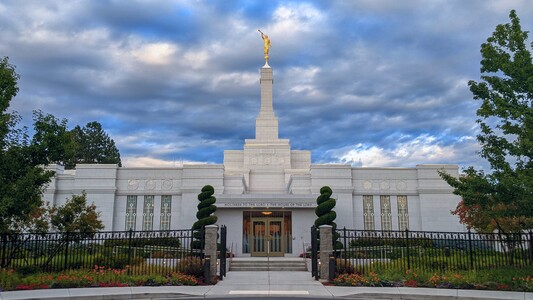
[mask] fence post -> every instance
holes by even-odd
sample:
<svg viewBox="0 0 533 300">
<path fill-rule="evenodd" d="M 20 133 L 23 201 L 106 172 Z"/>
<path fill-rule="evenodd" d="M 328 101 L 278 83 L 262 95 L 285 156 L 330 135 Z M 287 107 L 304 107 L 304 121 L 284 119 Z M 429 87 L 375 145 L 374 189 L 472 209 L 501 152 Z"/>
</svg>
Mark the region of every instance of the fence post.
<svg viewBox="0 0 533 300">
<path fill-rule="evenodd" d="M 407 269 L 409 270 L 411 269 L 410 258 L 410 246 L 409 235 L 409 231 L 406 227 L 405 234 L 406 232 L 406 247 L 407 265 Z"/>
<path fill-rule="evenodd" d="M 194 254 L 193 244 L 194 240 L 194 229 L 191 228 L 190 231 L 190 239 L 189 244 L 190 252 L 190 256 L 193 256 Z"/>
<path fill-rule="evenodd" d="M 347 247 L 348 249 L 347 240 L 347 236 L 346 227 L 343 227 L 343 239 L 344 257 L 344 265 L 346 268 L 347 264 Z"/>
<path fill-rule="evenodd" d="M 533 232 L 530 232 L 529 235 L 529 264 L 532 265 L 533 265 Z"/>
<path fill-rule="evenodd" d="M 220 239 L 221 243 L 220 256 L 220 279 L 222 280 L 224 279 L 222 278 L 226 276 L 226 266 L 227 252 L 226 254 L 227 246 L 227 230 L 226 226 L 222 226 L 221 229 Z M 230 255 L 231 257 L 231 252 Z"/>
<path fill-rule="evenodd" d="M 320 227 L 320 279 L 327 280 L 329 276 L 329 257 L 333 252 L 333 227 L 330 225 L 321 225 Z"/>
<path fill-rule="evenodd" d="M 0 267 L 2 268 L 6 268 L 6 257 L 7 239 L 7 235 L 8 234 L 4 233 L 2 235 L 2 247 L 1 262 Z"/>
<path fill-rule="evenodd" d="M 62 269 L 66 270 L 67 268 L 68 253 L 69 239 L 69 233 L 67 230 L 65 238 L 66 241 L 64 257 L 64 268 Z"/>
<path fill-rule="evenodd" d="M 205 284 L 210 284 L 211 282 L 211 270 L 210 266 L 211 264 L 211 260 L 209 256 L 206 256 L 204 260 L 204 280 Z"/>
<path fill-rule="evenodd" d="M 335 277 L 336 265 L 336 256 L 332 254 L 333 255 L 329 255 L 329 268 L 328 281 L 333 281 Z"/>
<path fill-rule="evenodd" d="M 210 276 L 217 276 L 217 243 L 218 225 L 206 225 L 205 228 L 205 249 L 204 251 L 205 255 L 205 259 L 210 258 L 210 263 L 209 267 L 210 271 Z"/>
<path fill-rule="evenodd" d="M 133 230 L 134 229 L 130 228 L 128 234 L 128 265 L 131 266 L 132 246 Z M 128 275 L 130 275 L 130 269 L 132 268 L 128 268 L 127 273 L 128 271 Z"/>
<path fill-rule="evenodd" d="M 319 279 L 318 264 L 318 230 L 315 226 L 311 226 L 311 262 L 312 276 L 317 280 Z"/>
<path fill-rule="evenodd" d="M 473 270 L 474 268 L 474 262 L 473 255 L 472 242 L 471 231 L 469 228 L 468 233 L 468 246 L 469 250 L 470 266 L 470 270 Z"/>
</svg>

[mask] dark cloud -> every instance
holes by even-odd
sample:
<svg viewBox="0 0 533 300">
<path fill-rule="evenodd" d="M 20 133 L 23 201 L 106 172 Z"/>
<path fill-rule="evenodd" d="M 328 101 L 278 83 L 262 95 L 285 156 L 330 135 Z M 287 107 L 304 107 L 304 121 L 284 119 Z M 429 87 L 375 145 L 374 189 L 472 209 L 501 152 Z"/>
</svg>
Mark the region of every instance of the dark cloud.
<svg viewBox="0 0 533 300">
<path fill-rule="evenodd" d="M 95 120 L 100 121 L 115 140 L 127 164 L 148 165 L 179 161 L 196 161 L 222 163 L 224 149 L 241 149 L 245 138 L 253 138 L 255 121 L 260 106 L 259 69 L 262 64 L 262 42 L 256 29 L 262 28 L 272 38 L 271 61 L 275 75 L 274 104 L 280 123 L 280 137 L 289 138 L 294 149 L 312 149 L 314 162 L 352 162 L 380 166 L 412 166 L 418 163 L 455 163 L 487 167 L 477 156 L 475 113 L 477 105 L 468 90 L 467 80 L 479 78 L 479 47 L 499 23 L 507 22 L 509 9 L 516 8 L 525 30 L 532 28 L 533 7 L 526 1 L 395 1 L 389 0 L 335 1 L 271 1 L 267 3 L 246 1 L 217 2 L 205 1 L 58 1 L 5 1 L 0 4 L 0 56 L 9 56 L 21 76 L 19 96 L 12 102 L 12 108 L 23 115 L 25 124 L 31 124 L 31 110 L 38 109 L 69 119 L 72 126 Z"/>
</svg>

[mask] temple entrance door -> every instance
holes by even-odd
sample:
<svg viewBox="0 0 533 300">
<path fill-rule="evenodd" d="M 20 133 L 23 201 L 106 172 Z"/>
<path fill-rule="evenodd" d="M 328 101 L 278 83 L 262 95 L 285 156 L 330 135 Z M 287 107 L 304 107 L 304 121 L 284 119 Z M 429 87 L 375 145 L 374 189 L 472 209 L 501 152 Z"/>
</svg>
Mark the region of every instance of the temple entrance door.
<svg viewBox="0 0 533 300">
<path fill-rule="evenodd" d="M 251 244 L 251 256 L 284 256 L 285 242 L 283 234 L 284 230 L 283 226 L 284 226 L 283 218 L 267 217 L 262 218 L 251 218 L 251 239 L 250 237 Z"/>
</svg>

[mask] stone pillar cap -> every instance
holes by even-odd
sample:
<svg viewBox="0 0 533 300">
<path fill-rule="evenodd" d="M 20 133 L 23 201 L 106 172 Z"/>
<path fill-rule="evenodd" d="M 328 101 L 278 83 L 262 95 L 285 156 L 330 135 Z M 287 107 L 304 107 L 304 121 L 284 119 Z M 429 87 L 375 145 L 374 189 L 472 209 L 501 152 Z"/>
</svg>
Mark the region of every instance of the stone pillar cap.
<svg viewBox="0 0 533 300">
<path fill-rule="evenodd" d="M 214 224 L 210 225 L 207 225 L 204 227 L 209 228 L 218 228 L 218 225 Z"/>
<path fill-rule="evenodd" d="M 320 225 L 319 228 L 331 228 L 334 226 L 330 225 Z"/>
</svg>

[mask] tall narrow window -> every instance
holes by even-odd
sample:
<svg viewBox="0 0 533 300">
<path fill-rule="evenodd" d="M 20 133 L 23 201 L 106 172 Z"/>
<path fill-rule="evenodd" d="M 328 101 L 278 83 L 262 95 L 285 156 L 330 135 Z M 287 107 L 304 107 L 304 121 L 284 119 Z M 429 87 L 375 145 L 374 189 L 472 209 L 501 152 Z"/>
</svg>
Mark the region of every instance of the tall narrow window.
<svg viewBox="0 0 533 300">
<path fill-rule="evenodd" d="M 398 212 L 398 218 L 399 230 L 405 230 L 409 229 L 409 222 L 408 205 L 407 196 L 403 195 L 401 196 L 397 196 Z"/>
<path fill-rule="evenodd" d="M 154 206 L 154 196 L 152 195 L 145 195 L 144 198 L 143 220 L 142 229 L 144 231 L 149 231 L 153 230 L 153 226 Z"/>
<path fill-rule="evenodd" d="M 137 200 L 137 196 L 133 195 L 128 195 L 127 197 L 126 210 L 125 229 L 128 230 L 135 230 L 136 224 Z"/>
<path fill-rule="evenodd" d="M 374 222 L 374 213 L 373 196 L 371 195 L 363 195 L 363 207 L 364 225 L 364 229 L 367 230 L 373 230 L 375 229 Z"/>
<path fill-rule="evenodd" d="M 380 195 L 381 216 L 381 224 L 382 230 L 392 230 L 392 216 L 391 209 L 390 196 L 386 195 L 382 195 L 381 197 Z"/>
<path fill-rule="evenodd" d="M 165 195 L 161 196 L 161 204 L 160 225 L 160 230 L 170 230 L 171 209 L 171 202 L 172 196 L 168 195 Z"/>
</svg>

